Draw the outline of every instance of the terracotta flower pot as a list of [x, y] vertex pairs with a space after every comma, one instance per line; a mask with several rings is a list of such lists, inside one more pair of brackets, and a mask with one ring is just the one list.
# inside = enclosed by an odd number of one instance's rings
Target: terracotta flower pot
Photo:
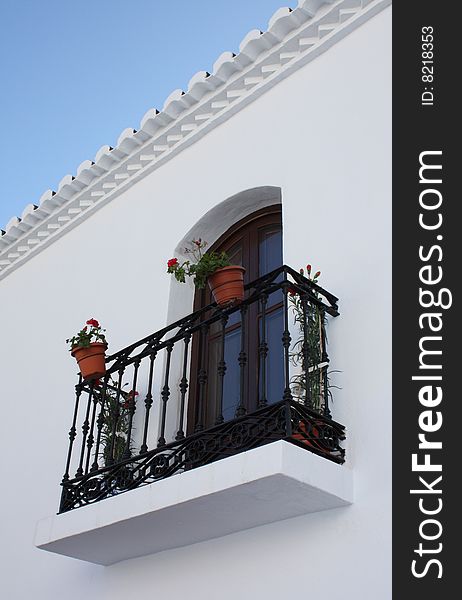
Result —
[[293, 433], [292, 438], [297, 440], [309, 446], [318, 448], [318, 444], [316, 442], [316, 438], [319, 438], [319, 430], [312, 424], [308, 432], [306, 425], [302, 420], [299, 424], [299, 430], [303, 433]]
[[213, 274], [208, 277], [208, 283], [217, 304], [222, 306], [234, 302], [243, 300], [244, 296], [244, 279], [245, 267], [234, 265], [217, 269]]
[[100, 342], [92, 342], [89, 347], [76, 347], [70, 351], [73, 357], [74, 356], [78, 363], [81, 374], [84, 380], [87, 380], [99, 378], [105, 375], [106, 371], [105, 362], [105, 351], [107, 347], [107, 344]]

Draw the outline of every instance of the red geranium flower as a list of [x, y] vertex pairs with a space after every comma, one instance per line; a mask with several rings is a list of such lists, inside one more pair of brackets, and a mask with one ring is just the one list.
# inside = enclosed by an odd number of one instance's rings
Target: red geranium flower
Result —
[[131, 390], [132, 391], [128, 392], [127, 396], [122, 406], [126, 409], [130, 409], [132, 408], [132, 404], [134, 404], [135, 399], [139, 394], [139, 392]]
[[173, 267], [177, 265], [178, 265], [178, 260], [177, 258], [173, 258], [167, 261], [169, 262], [167, 263], [168, 267], [169, 268]]
[[321, 272], [319, 271], [315, 273], [314, 278], [318, 278], [320, 276]]
[[292, 296], [296, 295], [297, 293], [297, 292], [294, 288], [290, 287], [288, 290], [288, 293]]
[[312, 267], [311, 264], [308, 264], [306, 267], [308, 274], [309, 275], [310, 275]]
[[86, 324], [94, 327], [99, 328], [99, 323], [96, 319], [92, 318], [87, 321]]

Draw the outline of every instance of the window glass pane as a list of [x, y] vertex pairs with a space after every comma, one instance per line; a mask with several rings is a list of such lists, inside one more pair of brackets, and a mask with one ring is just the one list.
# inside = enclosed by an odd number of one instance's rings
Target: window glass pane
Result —
[[259, 241], [259, 277], [281, 266], [282, 264], [282, 233], [280, 229], [276, 230], [267, 229], [260, 232]]
[[[259, 276], [262, 276], [276, 269], [282, 265], [282, 230], [267, 229], [260, 231], [259, 237]], [[269, 297], [268, 306], [273, 306], [283, 300], [282, 290], [278, 290]], [[281, 281], [283, 277], [282, 273], [276, 281]]]
[[225, 338], [225, 351], [226, 373], [224, 379], [223, 406], [223, 414], [225, 421], [230, 420], [235, 418], [236, 410], [239, 404], [240, 390], [240, 375], [238, 357], [240, 351], [241, 339], [241, 333], [239, 328], [227, 334]]
[[[243, 242], [239, 241], [227, 252], [232, 265], [243, 265], [243, 252], [242, 243]], [[240, 314], [238, 310], [229, 316], [228, 327], [236, 324], [240, 322]], [[248, 282], [247, 275], [245, 272], [244, 277], [244, 282]]]
[[218, 388], [219, 383], [218, 370], [218, 363], [220, 355], [221, 338], [216, 338], [212, 340], [209, 339], [208, 354], [209, 352], [208, 371], [207, 404], [207, 424], [210, 426], [215, 423], [217, 416]]
[[227, 251], [228, 256], [232, 265], [240, 265], [242, 266], [243, 259], [242, 254], [242, 244], [243, 243], [239, 242], [232, 247], [231, 247], [229, 251]]
[[[283, 312], [281, 307], [271, 313], [266, 315], [266, 340], [268, 347], [268, 353], [266, 359], [266, 379], [267, 383], [266, 390], [266, 397], [269, 404], [275, 403], [282, 400], [284, 387], [283, 370], [283, 348], [282, 344], [283, 324]], [[262, 394], [262, 372], [263, 364], [260, 362], [260, 398]], [[261, 335], [261, 318], [260, 320], [260, 337]]]
[[[240, 350], [240, 329], [225, 334], [225, 348], [224, 359], [226, 363], [226, 371], [224, 379], [223, 394], [223, 415], [225, 420], [234, 419], [236, 410], [239, 404], [240, 386], [240, 371], [238, 361], [238, 357]], [[209, 341], [208, 386], [207, 411], [207, 421], [210, 425], [214, 424], [219, 412], [219, 396], [220, 378], [218, 374], [218, 365], [221, 354], [221, 336]]]

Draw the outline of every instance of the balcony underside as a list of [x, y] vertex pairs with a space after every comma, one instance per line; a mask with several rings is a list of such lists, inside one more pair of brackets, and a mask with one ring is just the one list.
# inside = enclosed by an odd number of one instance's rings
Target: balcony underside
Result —
[[269, 523], [309, 513], [346, 506], [352, 502], [352, 474], [349, 469], [306, 450], [307, 446], [302, 442], [290, 443], [280, 440], [229, 457], [133, 490], [130, 494], [125, 494], [89, 505], [80, 510], [59, 514], [39, 522], [35, 542], [38, 548], [98, 564], [108, 565], [121, 561], [199, 542]]

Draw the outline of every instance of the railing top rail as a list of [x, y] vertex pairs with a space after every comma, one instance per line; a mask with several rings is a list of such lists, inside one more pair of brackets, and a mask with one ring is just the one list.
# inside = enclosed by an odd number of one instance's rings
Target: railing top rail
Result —
[[[290, 287], [298, 293], [305, 295], [308, 301], [317, 305], [332, 316], [338, 316], [338, 298], [318, 285], [314, 283], [290, 267], [284, 265], [245, 285], [245, 289], [251, 293], [239, 304], [224, 308], [219, 306], [214, 302], [186, 316], [115, 353], [107, 357], [106, 362], [111, 364], [107, 370], [107, 376], [126, 366], [142, 359], [198, 331], [205, 326], [209, 326], [227, 316], [239, 311], [243, 305], [248, 305], [256, 301], [264, 294], [268, 295], [278, 290]], [[206, 320], [201, 319], [205, 314], [213, 312]], [[285, 275], [282, 280], [276, 281], [281, 274]], [[327, 304], [320, 298], [325, 298]], [[166, 337], [172, 332], [172, 336]], [[135, 351], [141, 348], [140, 352]]]

